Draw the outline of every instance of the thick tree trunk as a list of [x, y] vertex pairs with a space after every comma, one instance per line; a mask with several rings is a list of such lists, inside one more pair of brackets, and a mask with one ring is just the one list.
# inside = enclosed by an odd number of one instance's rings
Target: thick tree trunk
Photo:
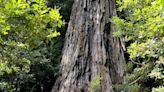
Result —
[[52, 90], [52, 92], [88, 92], [88, 85], [95, 76], [100, 75], [101, 78], [99, 86], [97, 89], [92, 91], [95, 92], [112, 92], [114, 91], [112, 85], [113, 84], [117, 83], [121, 83], [123, 81], [124, 71], [124, 57], [122, 49], [121, 50], [120, 39], [118, 38], [112, 37], [112, 32], [116, 31], [115, 30], [112, 23], [109, 22], [109, 18], [110, 18], [115, 15], [116, 15], [116, 11], [115, 0], [75, 0], [74, 3], [73, 9], [66, 36], [66, 40], [65, 45], [63, 50], [63, 54], [61, 64], [61, 70], [62, 74], [61, 75], [56, 82]]

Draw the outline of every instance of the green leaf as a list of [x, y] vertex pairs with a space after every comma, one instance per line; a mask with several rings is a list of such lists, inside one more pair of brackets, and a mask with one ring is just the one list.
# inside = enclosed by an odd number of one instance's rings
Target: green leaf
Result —
[[50, 38], [48, 39], [50, 39], [54, 37], [56, 37], [60, 35], [60, 32], [55, 31], [46, 37]]
[[5, 6], [5, 10], [6, 9], [8, 10], [12, 8], [12, 4], [11, 3], [7, 3]]
[[23, 1], [22, 0], [18, 0], [17, 3], [18, 4], [19, 4]]

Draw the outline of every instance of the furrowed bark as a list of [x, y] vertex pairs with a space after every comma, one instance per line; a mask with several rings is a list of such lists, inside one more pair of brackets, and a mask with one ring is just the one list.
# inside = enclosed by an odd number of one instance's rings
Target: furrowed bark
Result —
[[57, 80], [51, 92], [88, 92], [88, 85], [95, 76], [100, 75], [101, 78], [99, 86], [96, 90], [92, 90], [92, 92], [114, 92], [112, 85], [116, 83], [120, 83], [123, 82], [124, 72], [124, 62], [125, 64], [124, 58], [123, 51], [122, 51], [120, 39], [112, 36], [112, 32], [116, 31], [116, 30], [113, 25], [109, 20], [110, 17], [117, 15], [116, 13], [116, 9], [115, 0], [75, 0], [74, 3], [70, 20], [67, 31], [65, 44], [63, 50], [63, 54], [61, 64], [61, 75]]

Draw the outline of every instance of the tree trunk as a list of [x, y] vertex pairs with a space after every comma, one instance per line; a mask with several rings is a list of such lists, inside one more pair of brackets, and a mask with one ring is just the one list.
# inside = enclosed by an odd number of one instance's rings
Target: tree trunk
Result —
[[112, 85], [116, 83], [120, 83], [123, 81], [124, 71], [124, 58], [123, 51], [122, 51], [120, 39], [112, 36], [112, 32], [116, 30], [113, 25], [109, 20], [110, 17], [117, 15], [116, 12], [115, 0], [75, 0], [74, 3], [71, 17], [67, 31], [66, 37], [66, 41], [63, 50], [63, 54], [61, 64], [61, 75], [57, 80], [51, 92], [88, 92], [88, 86], [92, 79], [93, 80], [98, 74], [101, 78], [100, 83], [96, 89], [93, 89], [92, 92], [114, 92]]

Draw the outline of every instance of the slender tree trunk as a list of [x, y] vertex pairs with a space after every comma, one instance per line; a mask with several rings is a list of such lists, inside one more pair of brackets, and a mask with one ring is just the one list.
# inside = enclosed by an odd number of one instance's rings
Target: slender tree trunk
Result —
[[113, 84], [117, 83], [121, 83], [123, 81], [124, 71], [124, 57], [123, 52], [121, 48], [121, 43], [119, 38], [116, 38], [112, 36], [112, 32], [116, 31], [112, 24], [109, 20], [111, 17], [116, 15], [116, 11], [115, 0], [75, 0], [73, 6], [72, 13], [67, 32], [65, 45], [63, 50], [63, 54], [61, 64], [61, 70], [62, 74], [61, 75], [56, 82], [52, 90], [52, 92], [88, 92], [88, 85], [98, 74], [101, 78], [100, 83], [98, 87], [95, 89], [91, 91], [94, 92], [114, 92], [112, 85]]

